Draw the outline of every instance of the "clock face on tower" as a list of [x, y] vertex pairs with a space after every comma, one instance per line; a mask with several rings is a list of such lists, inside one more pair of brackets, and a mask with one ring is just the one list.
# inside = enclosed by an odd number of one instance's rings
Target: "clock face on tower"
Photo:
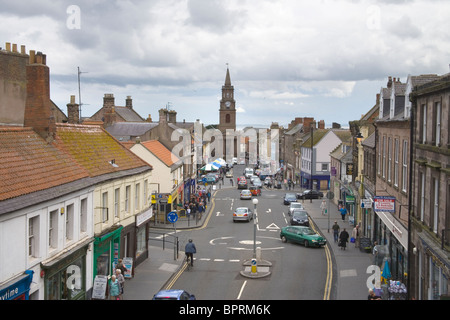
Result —
[[227, 108], [229, 108], [231, 104], [231, 102], [230, 101], [226, 101], [225, 104]]

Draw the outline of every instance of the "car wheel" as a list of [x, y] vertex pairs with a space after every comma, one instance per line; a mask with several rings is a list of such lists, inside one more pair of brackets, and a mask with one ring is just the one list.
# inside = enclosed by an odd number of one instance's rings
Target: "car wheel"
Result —
[[287, 241], [287, 239], [284, 235], [282, 236], [281, 237], [281, 241], [284, 243], [288, 242]]

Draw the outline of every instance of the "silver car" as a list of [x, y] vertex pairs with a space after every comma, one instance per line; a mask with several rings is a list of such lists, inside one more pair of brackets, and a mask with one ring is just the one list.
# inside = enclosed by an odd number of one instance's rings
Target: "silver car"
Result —
[[233, 222], [238, 221], [250, 221], [252, 218], [253, 220], [253, 214], [251, 210], [249, 208], [245, 207], [237, 207], [233, 214]]
[[247, 200], [252, 198], [252, 194], [250, 190], [249, 189], [245, 189], [240, 192], [240, 199], [247, 199]]
[[291, 202], [289, 208], [288, 214], [291, 216], [294, 209], [304, 209], [303, 205], [301, 204], [303, 203], [297, 202]]

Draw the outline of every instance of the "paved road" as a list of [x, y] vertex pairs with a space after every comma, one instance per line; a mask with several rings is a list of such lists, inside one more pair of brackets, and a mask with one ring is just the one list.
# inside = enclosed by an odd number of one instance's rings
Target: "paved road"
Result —
[[[195, 267], [188, 272], [184, 272], [173, 285], [174, 288], [182, 288], [190, 292], [195, 293], [198, 299], [227, 300], [231, 299], [262, 300], [296, 300], [303, 299], [318, 300], [323, 299], [328, 272], [328, 263], [325, 248], [306, 248], [298, 244], [290, 243], [282, 243], [279, 236], [280, 228], [288, 225], [287, 206], [282, 204], [282, 192], [264, 190], [258, 198], [259, 202], [257, 206], [257, 218], [249, 222], [232, 222], [232, 212], [236, 207], [245, 206], [255, 210], [251, 200], [239, 200], [239, 190], [230, 188], [219, 191], [214, 200], [214, 206], [210, 219], [206, 228], [194, 231], [188, 231], [188, 235], [182, 235], [181, 248], [188, 237], [194, 238], [197, 248]], [[261, 248], [261, 259], [271, 262], [271, 266], [266, 267], [270, 273], [267, 277], [251, 281], [239, 273], [245, 269], [244, 262], [249, 260], [253, 257], [254, 245], [253, 247], [254, 230], [256, 230], [256, 246]]]

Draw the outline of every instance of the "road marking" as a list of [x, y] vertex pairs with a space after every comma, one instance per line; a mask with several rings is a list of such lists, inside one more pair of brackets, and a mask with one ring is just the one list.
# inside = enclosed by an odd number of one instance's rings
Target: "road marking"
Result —
[[245, 287], [247, 283], [247, 279], [243, 284], [238, 295], [237, 300], [239, 300]]
[[357, 276], [357, 272], [356, 269], [349, 269], [345, 270], [341, 270], [340, 273], [340, 277], [352, 277]]
[[267, 229], [272, 229], [279, 230], [280, 228], [274, 223], [270, 224], [270, 225], [265, 228]]

